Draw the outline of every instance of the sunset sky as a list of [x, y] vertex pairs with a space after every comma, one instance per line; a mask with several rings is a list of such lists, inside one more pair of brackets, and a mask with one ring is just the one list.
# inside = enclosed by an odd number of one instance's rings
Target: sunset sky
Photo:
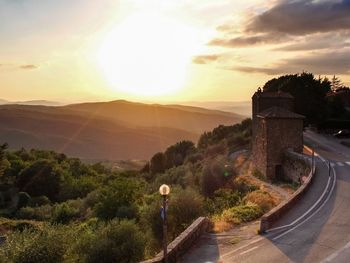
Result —
[[306, 0], [302, 1], [268, 0], [113, 0], [0, 0], [0, 61], [1, 99], [14, 100], [25, 100], [42, 99], [68, 102], [122, 99], [137, 101], [238, 101], [249, 100], [254, 90], [270, 79], [281, 74], [308, 71], [318, 75], [339, 76], [346, 85], [350, 85], [350, 0]]

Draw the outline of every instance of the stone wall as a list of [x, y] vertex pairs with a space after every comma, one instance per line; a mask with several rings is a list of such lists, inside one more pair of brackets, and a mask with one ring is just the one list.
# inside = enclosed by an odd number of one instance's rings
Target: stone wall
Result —
[[283, 171], [283, 159], [284, 153], [288, 148], [298, 153], [302, 152], [303, 146], [303, 121], [300, 119], [288, 119], [266, 118], [258, 118], [257, 127], [257, 135], [254, 139], [255, 141], [253, 149], [253, 158], [255, 167], [268, 178], [275, 178], [277, 166], [280, 166]]
[[[208, 218], [204, 217], [199, 217], [183, 232], [173, 241], [168, 245], [168, 262], [170, 263], [174, 262], [178, 262], [181, 256], [196, 242], [200, 235], [207, 231], [209, 227], [209, 222]], [[163, 253], [162, 251], [152, 259], [141, 262], [142, 263], [160, 263], [164, 262]]]
[[283, 176], [293, 181], [294, 182], [301, 182], [303, 177], [310, 172], [310, 167], [308, 158], [304, 155], [293, 152], [289, 150], [284, 153], [283, 160]]
[[307, 160], [307, 163], [310, 168], [310, 170], [309, 174], [305, 174], [306, 179], [298, 189], [289, 199], [284, 202], [280, 203], [277, 207], [274, 208], [264, 215], [262, 217], [260, 221], [260, 233], [264, 233], [269, 229], [270, 229], [272, 225], [288, 211], [298, 202], [304, 193], [308, 190], [312, 183], [314, 176], [315, 172], [315, 168], [311, 169], [311, 160]]

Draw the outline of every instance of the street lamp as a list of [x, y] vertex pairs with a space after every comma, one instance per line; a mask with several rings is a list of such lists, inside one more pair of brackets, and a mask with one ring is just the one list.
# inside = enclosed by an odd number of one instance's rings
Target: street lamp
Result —
[[166, 209], [167, 205], [166, 203], [167, 201], [167, 194], [168, 196], [170, 192], [170, 188], [168, 185], [164, 184], [160, 186], [159, 191], [163, 198], [163, 206], [161, 212], [161, 216], [163, 219], [163, 252], [164, 262], [167, 263], [167, 222], [166, 212], [167, 208]]

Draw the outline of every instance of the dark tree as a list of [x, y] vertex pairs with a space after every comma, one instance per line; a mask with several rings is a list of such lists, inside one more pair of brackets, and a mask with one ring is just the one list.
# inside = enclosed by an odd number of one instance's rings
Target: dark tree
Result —
[[158, 152], [160, 153], [156, 153], [151, 159], [150, 164], [150, 170], [152, 174], [161, 173], [162, 173], [165, 171], [166, 163], [166, 158], [164, 153]]
[[308, 123], [317, 124], [327, 118], [327, 110], [326, 95], [331, 89], [331, 85], [330, 81], [326, 78], [322, 79], [315, 79], [313, 74], [304, 72], [302, 74], [286, 75], [268, 81], [263, 87], [264, 91], [282, 91], [289, 92], [295, 99], [295, 111], [300, 114], [306, 116], [306, 124]]

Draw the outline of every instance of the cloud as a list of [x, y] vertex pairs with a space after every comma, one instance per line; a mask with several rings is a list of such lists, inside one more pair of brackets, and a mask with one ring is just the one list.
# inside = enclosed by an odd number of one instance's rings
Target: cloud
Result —
[[250, 23], [246, 26], [246, 32], [260, 33], [263, 32], [278, 33], [294, 35], [304, 35], [322, 32], [331, 32], [350, 29], [350, 0], [337, 1], [333, 0], [324, 1], [304, 0], [293, 1], [291, 0], [283, 0], [270, 9], [254, 17]]
[[321, 43], [313, 43], [301, 45], [300, 43], [279, 49], [284, 51], [307, 50], [313, 50], [311, 45], [315, 45], [315, 49], [324, 48], [332, 44], [332, 38], [335, 36], [341, 41], [337, 46], [338, 48], [348, 38], [350, 31], [350, 0], [341, 0], [343, 1], [331, 0], [318, 1], [312, 0], [278, 0], [276, 4], [265, 11], [251, 16], [242, 27], [241, 32], [235, 32], [232, 36], [232, 30], [238, 26], [228, 23], [218, 26], [217, 31], [224, 33], [223, 37], [214, 39], [208, 43], [211, 45], [234, 48], [237, 47], [245, 47], [253, 45], [260, 45], [290, 43], [293, 41], [300, 41], [299, 37], [308, 37], [311, 42], [314, 35], [325, 34], [329, 34], [333, 37], [326, 39]]
[[39, 68], [38, 67], [38, 66], [31, 64], [24, 64], [26, 65], [22, 65], [18, 66], [18, 68], [26, 70], [31, 70]]
[[220, 57], [220, 55], [201, 55], [193, 57], [192, 62], [195, 64], [207, 64], [215, 61], [219, 59]]
[[307, 71], [317, 74], [333, 75], [334, 74], [350, 74], [350, 50], [346, 50], [341, 52], [328, 52], [319, 54], [315, 54], [310, 56], [292, 59], [286, 59], [274, 64], [275, 65], [264, 67], [246, 67], [244, 66], [229, 68], [233, 70], [249, 73], [261, 73], [271, 75], [286, 74], [286, 73]]
[[223, 38], [219, 38], [211, 40], [208, 45], [218, 46], [229, 47], [244, 47], [248, 45], [265, 44], [270, 44], [282, 42], [286, 41], [287, 37], [282, 37], [281, 35], [275, 36], [268, 34], [258, 34], [260, 35], [248, 36], [241, 36], [228, 39]]

